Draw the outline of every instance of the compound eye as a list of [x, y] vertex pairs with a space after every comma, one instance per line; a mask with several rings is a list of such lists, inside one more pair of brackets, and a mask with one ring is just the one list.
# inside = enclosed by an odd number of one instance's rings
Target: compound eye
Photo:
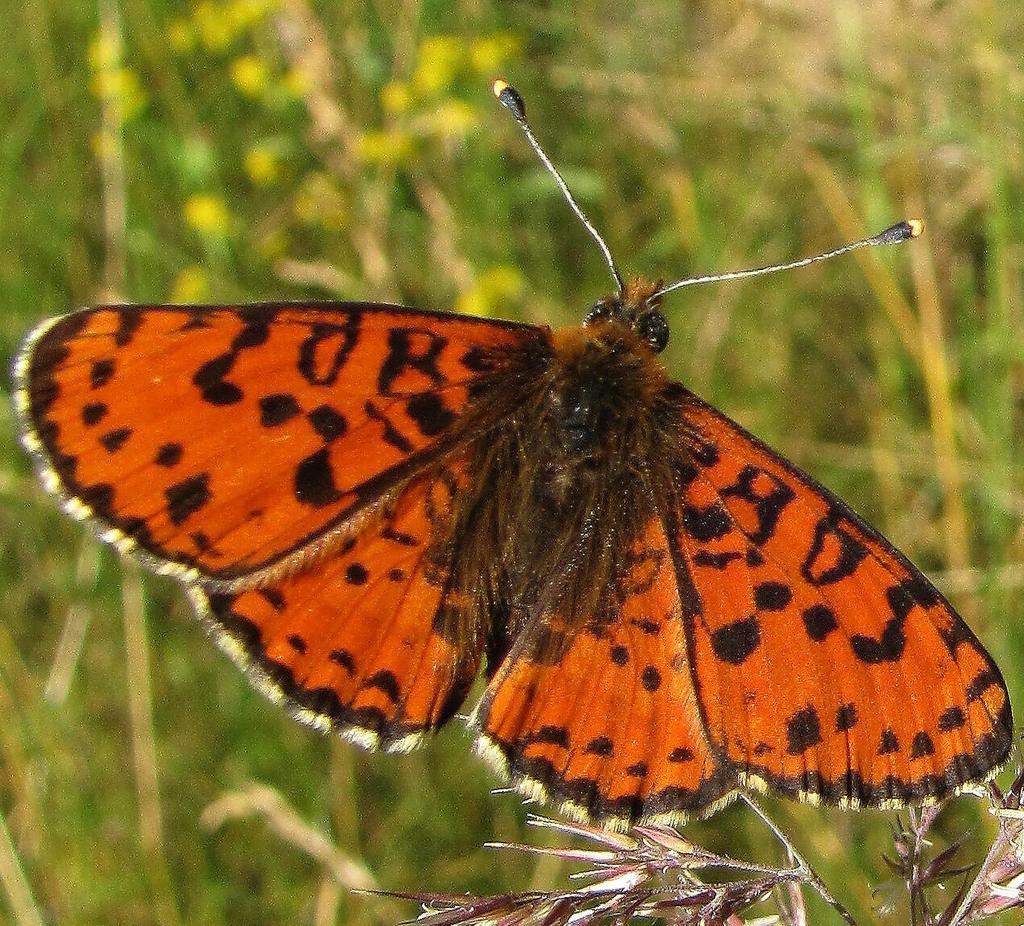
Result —
[[592, 325], [597, 322], [610, 320], [613, 316], [615, 311], [615, 303], [611, 300], [602, 300], [593, 305], [584, 320], [584, 325]]
[[664, 350], [669, 340], [669, 326], [663, 314], [659, 311], [649, 311], [640, 316], [636, 323], [636, 330], [639, 335], [651, 348], [656, 354]]

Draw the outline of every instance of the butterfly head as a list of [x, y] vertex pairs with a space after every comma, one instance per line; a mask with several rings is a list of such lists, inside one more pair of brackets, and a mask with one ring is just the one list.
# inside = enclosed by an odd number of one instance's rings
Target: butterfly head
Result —
[[641, 342], [656, 354], [664, 350], [669, 340], [669, 325], [660, 308], [661, 299], [660, 284], [637, 279], [627, 284], [621, 294], [608, 297], [594, 304], [585, 318], [584, 323], [588, 328], [606, 325], [624, 327], [634, 332]]

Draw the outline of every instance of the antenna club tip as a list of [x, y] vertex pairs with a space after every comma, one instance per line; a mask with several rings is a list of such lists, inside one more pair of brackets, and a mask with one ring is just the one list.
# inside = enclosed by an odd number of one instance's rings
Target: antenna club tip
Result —
[[899, 222], [889, 227], [870, 239], [866, 239], [867, 243], [875, 244], [890, 245], [916, 238], [923, 234], [924, 224], [920, 219], [912, 219]]
[[507, 81], [499, 78], [492, 83], [492, 91], [497, 100], [507, 109], [520, 124], [525, 124], [526, 119], [525, 110], [525, 104], [519, 92]]

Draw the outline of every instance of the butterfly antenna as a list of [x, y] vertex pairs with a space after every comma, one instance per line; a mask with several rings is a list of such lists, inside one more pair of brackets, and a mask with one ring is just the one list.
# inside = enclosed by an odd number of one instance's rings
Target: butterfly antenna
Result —
[[624, 288], [622, 276], [617, 268], [609, 248], [599, 233], [576, 201], [563, 178], [541, 147], [527, 121], [523, 99], [516, 89], [504, 80], [496, 80], [492, 87], [493, 93], [498, 100], [511, 114], [525, 135], [531, 147], [554, 179], [568, 204], [600, 249], [612, 275], [619, 295], [623, 293]]
[[680, 288], [701, 284], [734, 280], [774, 273], [780, 271], [802, 267], [836, 257], [860, 248], [895, 244], [920, 236], [923, 231], [923, 221], [912, 219], [894, 224], [877, 234], [842, 246], [817, 255], [786, 263], [765, 266], [759, 268], [688, 278], [661, 287], [656, 294], [660, 296]]

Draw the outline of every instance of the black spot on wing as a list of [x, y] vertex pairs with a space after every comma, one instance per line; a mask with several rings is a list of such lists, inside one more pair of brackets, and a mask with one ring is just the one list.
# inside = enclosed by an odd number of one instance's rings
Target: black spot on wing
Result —
[[479, 346], [474, 346], [465, 352], [459, 361], [469, 370], [478, 373], [484, 373], [493, 371], [496, 367], [496, 363], [492, 354], [484, 348]]
[[200, 330], [207, 330], [213, 327], [212, 324], [203, 311], [195, 310], [190, 315], [186, 321], [184, 321], [178, 330], [182, 332]]
[[999, 678], [996, 673], [987, 669], [981, 671], [972, 681], [969, 685], [966, 692], [966, 698], [969, 703], [980, 699], [987, 690], [992, 687], [1001, 687], [1001, 683]]
[[381, 531], [382, 538], [403, 546], [410, 547], [414, 547], [418, 546], [418, 540], [413, 536], [404, 532], [394, 530], [392, 527], [388, 526]]
[[822, 642], [832, 633], [838, 629], [838, 621], [832, 609], [822, 604], [816, 604], [808, 608], [803, 612], [802, 617], [807, 634], [814, 642]]
[[836, 732], [843, 732], [852, 729], [857, 723], [859, 718], [856, 707], [853, 703], [846, 703], [836, 710], [835, 726]]
[[169, 442], [161, 445], [154, 459], [155, 463], [160, 466], [169, 468], [178, 464], [182, 458], [183, 452], [182, 444]]
[[298, 501], [312, 507], [322, 507], [336, 502], [343, 496], [336, 486], [328, 448], [323, 447], [301, 461], [296, 468], [294, 480], [294, 494]]
[[902, 656], [906, 643], [906, 639], [903, 627], [903, 620], [898, 617], [888, 621], [879, 639], [859, 634], [851, 635], [850, 644], [855, 656], [864, 663], [873, 664], [898, 661]]
[[147, 544], [152, 543], [152, 538], [147, 524], [143, 518], [129, 518], [120, 522], [119, 527], [124, 534], [135, 539], [141, 544]]
[[406, 410], [409, 416], [415, 423], [421, 434], [425, 436], [432, 437], [441, 433], [454, 422], [456, 416], [446, 407], [438, 395], [430, 392], [413, 395], [406, 403]]
[[948, 732], [963, 727], [966, 722], [966, 718], [962, 709], [956, 706], [953, 706], [943, 711], [938, 720], [938, 729], [943, 732]]
[[101, 387], [108, 383], [113, 376], [115, 367], [114, 359], [101, 359], [93, 362], [90, 372], [90, 384], [91, 388], [96, 389]]
[[335, 649], [330, 652], [328, 656], [328, 660], [346, 670], [350, 674], [354, 675], [356, 671], [356, 663], [352, 654], [348, 651], [344, 649]]
[[115, 491], [112, 485], [105, 483], [101, 483], [79, 489], [79, 498], [92, 509], [94, 513], [102, 517], [110, 518], [112, 514], [113, 502], [115, 495]]
[[688, 434], [687, 448], [692, 459], [701, 466], [707, 468], [716, 466], [720, 460], [720, 454], [716, 445], [697, 433]]
[[612, 740], [606, 736], [601, 736], [590, 741], [585, 748], [584, 753], [607, 757], [612, 755], [614, 748]]
[[180, 525], [193, 514], [201, 509], [213, 498], [209, 488], [209, 473], [200, 473], [173, 485], [165, 490], [165, 497], [170, 520], [176, 525]]
[[115, 332], [114, 340], [117, 347], [125, 347], [130, 343], [143, 321], [143, 316], [139, 309], [132, 307], [124, 307], [118, 310], [118, 326]]
[[441, 354], [448, 343], [447, 338], [429, 329], [406, 327], [395, 327], [388, 332], [388, 354], [381, 365], [378, 376], [378, 393], [382, 395], [393, 395], [401, 393], [401, 387], [395, 390], [396, 382], [412, 370], [428, 378], [435, 387], [446, 382], [437, 365]]
[[116, 453], [121, 449], [133, 433], [133, 429], [129, 427], [121, 427], [106, 433], [100, 439], [101, 445], [110, 453]]
[[356, 562], [351, 564], [346, 568], [345, 579], [349, 584], [360, 586], [365, 584], [368, 580], [369, 574], [365, 566], [360, 563]]
[[723, 498], [738, 498], [749, 504], [753, 509], [758, 521], [758, 527], [749, 535], [751, 541], [758, 545], [764, 544], [775, 532], [777, 524], [783, 510], [795, 497], [795, 493], [790, 487], [773, 475], [747, 463], [740, 472], [735, 484], [723, 488], [720, 493]]
[[243, 395], [242, 390], [235, 384], [228, 382], [223, 378], [230, 372], [236, 359], [236, 353], [230, 352], [218, 356], [199, 367], [192, 379], [193, 384], [200, 389], [203, 400], [212, 405], [221, 406], [236, 404], [242, 401]]
[[564, 748], [568, 748], [569, 744], [569, 735], [568, 731], [564, 726], [550, 725], [544, 725], [539, 730], [524, 737], [523, 745], [535, 743], [554, 745]]
[[347, 362], [360, 337], [361, 313], [353, 310], [336, 313], [342, 324], [322, 323], [313, 325], [308, 336], [300, 346], [297, 369], [306, 381], [316, 386], [333, 386], [337, 381], [340, 372]]
[[911, 746], [910, 759], [917, 759], [935, 754], [935, 746], [929, 734], [924, 731], [919, 731], [914, 735]]
[[915, 604], [915, 600], [904, 585], [900, 584], [886, 589], [886, 598], [890, 608], [895, 618], [900, 622], [904, 621]]
[[262, 397], [259, 402], [261, 424], [265, 427], [276, 427], [289, 421], [300, 413], [300, 408], [297, 401], [293, 395], [285, 393], [278, 393]]
[[900, 744], [895, 732], [890, 729], [886, 729], [882, 733], [877, 753], [879, 756], [897, 753], [900, 751]]
[[275, 611], [279, 613], [283, 612], [285, 607], [285, 599], [282, 593], [277, 589], [270, 587], [265, 588], [261, 588], [257, 590], [258, 594], [266, 600]]
[[683, 508], [682, 519], [682, 526], [689, 535], [699, 542], [705, 543], [725, 537], [732, 529], [731, 519], [726, 509], [721, 503], [715, 502], [703, 508], [688, 505]]
[[382, 691], [392, 703], [398, 703], [401, 695], [399, 684], [397, 678], [393, 672], [386, 670], [380, 670], [369, 677], [363, 684], [363, 688], [370, 688]]
[[779, 611], [784, 610], [792, 599], [792, 590], [786, 585], [779, 582], [763, 582], [754, 587], [754, 598], [756, 609], [763, 611]]
[[383, 425], [382, 439], [403, 454], [410, 454], [414, 448], [409, 439], [397, 429], [389, 418], [374, 405], [372, 401], [367, 400], [364, 406], [365, 412], [369, 418]]
[[720, 570], [724, 570], [732, 562], [742, 559], [741, 554], [735, 551], [729, 551], [717, 553], [713, 553], [705, 550], [700, 550], [693, 557], [693, 561], [695, 565]]
[[657, 668], [649, 665], [645, 667], [641, 675], [641, 682], [644, 689], [650, 692], [656, 691], [660, 688], [662, 680], [661, 675]]
[[787, 740], [787, 752], [791, 755], [799, 755], [822, 741], [820, 719], [817, 711], [813, 704], [794, 713], [786, 722]]
[[345, 417], [332, 406], [325, 404], [318, 407], [308, 414], [308, 418], [313, 428], [324, 441], [329, 443], [341, 436], [346, 432], [348, 426]]
[[835, 584], [852, 575], [868, 554], [867, 547], [851, 534], [843, 522], [843, 514], [834, 509], [821, 518], [817, 524], [811, 546], [801, 567], [801, 574], [806, 581], [817, 587]]
[[258, 321], [250, 320], [233, 340], [231, 346], [231, 350], [237, 352], [245, 349], [259, 346], [265, 343], [269, 337], [269, 324], [264, 320]]
[[759, 622], [755, 615], [720, 627], [711, 634], [711, 645], [716, 656], [721, 660], [733, 665], [740, 665], [756, 650], [761, 640]]
[[83, 424], [87, 426], [94, 426], [100, 422], [108, 413], [109, 409], [105, 402], [93, 402], [85, 405], [82, 409], [81, 416]]

